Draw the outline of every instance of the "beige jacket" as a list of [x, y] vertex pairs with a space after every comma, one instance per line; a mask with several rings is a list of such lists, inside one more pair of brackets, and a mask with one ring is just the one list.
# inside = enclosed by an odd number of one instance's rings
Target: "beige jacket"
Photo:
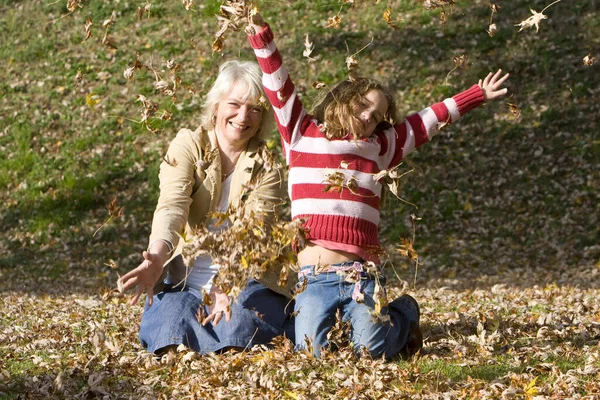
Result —
[[[161, 239], [171, 244], [174, 250], [171, 259], [166, 263], [164, 272], [157, 286], [161, 285], [169, 267], [175, 263], [182, 263], [181, 250], [183, 246], [180, 236], [183, 231], [190, 233], [191, 229], [205, 222], [208, 213], [215, 210], [221, 193], [221, 164], [215, 131], [208, 132], [200, 127], [194, 131], [187, 129], [180, 130], [170, 145], [159, 171], [160, 193], [152, 224], [150, 243]], [[272, 218], [276, 207], [286, 197], [283, 170], [275, 168], [266, 172], [260, 150], [259, 139], [253, 138], [239, 158], [232, 176], [228, 205], [238, 208], [244, 203], [246, 215], [252, 211], [265, 213]], [[289, 279], [287, 288], [280, 288], [277, 284], [280, 271], [268, 271], [260, 281], [271, 289], [290, 297], [291, 289], [295, 283], [295, 279]], [[261, 184], [252, 191], [248, 191], [245, 186], [262, 174]]]

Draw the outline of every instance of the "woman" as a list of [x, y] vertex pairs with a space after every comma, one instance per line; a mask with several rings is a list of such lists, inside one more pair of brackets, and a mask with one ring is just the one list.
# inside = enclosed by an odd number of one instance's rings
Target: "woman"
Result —
[[[226, 224], [217, 225], [208, 220], [209, 212], [224, 212], [229, 207], [244, 207], [245, 213], [258, 212], [272, 218], [276, 207], [285, 195], [281, 169], [268, 169], [264, 164], [261, 137], [266, 134], [273, 121], [266, 102], [258, 102], [263, 95], [260, 70], [257, 63], [230, 61], [222, 65], [218, 76], [203, 105], [202, 126], [194, 131], [182, 129], [170, 145], [160, 169], [160, 194], [153, 220], [148, 250], [143, 252], [144, 262], [121, 278], [125, 290], [137, 287], [131, 303], [135, 304], [145, 290], [148, 294], [139, 334], [140, 341], [147, 350], [159, 354], [170, 348], [183, 344], [203, 354], [231, 348], [243, 348], [257, 344], [267, 344], [276, 336], [284, 333], [288, 319], [285, 310], [293, 310], [288, 305], [291, 290], [279, 288], [273, 278], [268, 288], [253, 279], [231, 305], [228, 296], [210, 283], [218, 268], [207, 255], [196, 258], [192, 268], [187, 268], [182, 262], [180, 232], [189, 230], [204, 223], [213, 231], [226, 229]], [[211, 295], [210, 307], [203, 303], [203, 289]], [[165, 286], [157, 295], [155, 285], [164, 281]], [[288, 338], [293, 331], [292, 326], [287, 332]], [[289, 289], [295, 282], [289, 282]]]

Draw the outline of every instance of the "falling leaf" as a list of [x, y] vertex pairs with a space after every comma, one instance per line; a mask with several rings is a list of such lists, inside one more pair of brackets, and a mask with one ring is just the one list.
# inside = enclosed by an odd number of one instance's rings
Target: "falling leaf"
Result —
[[155, 81], [154, 86], [157, 91], [164, 93], [170, 93], [170, 87], [169, 83], [163, 80], [157, 80], [159, 81]]
[[108, 31], [104, 36], [101, 43], [112, 49], [118, 49], [113, 39], [109, 36]]
[[436, 129], [441, 132], [442, 131], [450, 125], [451, 125], [451, 116], [449, 115], [447, 119], [444, 121], [438, 122], [436, 125]]
[[468, 61], [468, 57], [466, 55], [462, 54], [458, 56], [453, 58], [453, 63], [454, 63], [456, 67], [463, 67], [467, 66]]
[[393, 21], [391, 16], [391, 12], [390, 8], [387, 8], [385, 12], [383, 13], [383, 17], [387, 24], [387, 25], [393, 29], [399, 29], [399, 27], [395, 22], [397, 21]]
[[93, 23], [91, 17], [88, 16], [86, 19], [85, 25], [85, 37], [82, 42], [82, 43], [88, 40], [92, 35], [91, 26], [92, 28]]
[[516, 25], [516, 26], [520, 26], [519, 32], [523, 30], [524, 29], [528, 29], [534, 26], [535, 26], [537, 34], [539, 27], [540, 20], [547, 19], [547, 16], [541, 13], [539, 13], [532, 9], [530, 9], [533, 15], [525, 20]]
[[117, 289], [120, 294], [123, 294], [124, 292], [124, 287], [123, 283], [119, 274], [116, 275], [118, 276], [117, 283]]
[[358, 182], [356, 178], [353, 176], [347, 180], [347, 181], [345, 186], [354, 194], [358, 194], [359, 188]]
[[353, 71], [357, 69], [359, 65], [358, 61], [354, 55], [353, 55], [346, 57], [345, 63], [346, 61], [346, 66], [349, 72]]
[[[161, 120], [166, 121], [171, 121], [172, 119], [173, 114], [169, 111], [165, 110], [162, 110], [160, 114], [156, 116]], [[176, 160], [173, 161], [176, 163]]]
[[124, 207], [119, 207], [116, 202], [116, 197], [108, 204], [107, 209], [109, 214], [109, 218], [94, 232], [93, 236], [94, 236], [105, 226], [114, 219], [119, 218], [122, 214]]
[[327, 185], [321, 190], [324, 192], [337, 191], [341, 193], [343, 189], [345, 181], [345, 175], [340, 172], [334, 172], [330, 173], [327, 173], [323, 182]]
[[124, 207], [121, 207], [117, 205], [116, 201], [116, 197], [111, 200], [112, 201], [108, 204], [107, 208], [110, 217], [115, 218], [119, 218], [122, 214]]
[[544, 11], [553, 5], [561, 1], [562, 0], [557, 0], [545, 7], [542, 11], [538, 13], [538, 12], [530, 8], [530, 10], [533, 15], [525, 20], [514, 26], [520, 26], [519, 32], [525, 29], [530, 28], [534, 26], [536, 27], [536, 34], [539, 29], [539, 24], [543, 19], [547, 19], [547, 16], [543, 14]]
[[400, 238], [401, 243], [398, 245], [397, 250], [399, 253], [401, 255], [408, 258], [412, 261], [414, 261], [418, 260], [418, 254], [416, 250], [414, 249], [412, 240], [407, 238]]
[[168, 59], [170, 60], [167, 60], [166, 65], [168, 69], [174, 72], [178, 71], [181, 67], [181, 65], [177, 63], [172, 59]]
[[287, 98], [285, 95], [283, 95], [281, 91], [277, 91], [277, 99], [282, 102], [286, 102]]
[[311, 54], [314, 49], [314, 45], [312, 41], [309, 40], [309, 36], [307, 33], [305, 39], [304, 44], [305, 48], [303, 52], [303, 56], [307, 58], [310, 62], [315, 60], [309, 56], [311, 55]]
[[224, 45], [223, 47], [223, 42], [224, 38], [222, 37], [218, 37], [213, 41], [212, 45], [212, 49], [213, 53], [219, 53], [223, 51]]
[[453, 58], [454, 68], [448, 72], [448, 73], [445, 79], [445, 85], [447, 85], [450, 74], [458, 68], [460, 67], [467, 68], [468, 66], [468, 58], [466, 55], [462, 54]]
[[593, 65], [596, 61], [597, 58], [591, 55], [591, 53], [590, 53], [583, 58], [584, 65], [589, 66]]
[[342, 19], [339, 15], [335, 15], [335, 16], [328, 18], [325, 27], [328, 28], [339, 28], [340, 25], [342, 21]]
[[123, 76], [128, 80], [133, 78], [134, 77], [134, 73], [135, 69], [134, 67], [129, 67], [124, 71]]
[[516, 105], [512, 103], [507, 103], [512, 114], [516, 119], [520, 118], [521, 114], [521, 112], [520, 108]]
[[82, 8], [81, 1], [83, 0], [68, 0], [67, 3], [67, 7], [68, 11], [73, 12], [78, 8]]
[[94, 112], [95, 110], [95, 108], [101, 101], [102, 100], [100, 96], [92, 92], [93, 93], [89, 93], [86, 97], [86, 103]]
[[[74, 78], [74, 87], [77, 89], [79, 86], [83, 78], [83, 75], [80, 68], [78, 70]], [[86, 99], [86, 104], [87, 102], [87, 97]]]
[[113, 11], [110, 18], [103, 21], [102, 26], [103, 28], [107, 28], [114, 24], [116, 21], [116, 13], [117, 12]]

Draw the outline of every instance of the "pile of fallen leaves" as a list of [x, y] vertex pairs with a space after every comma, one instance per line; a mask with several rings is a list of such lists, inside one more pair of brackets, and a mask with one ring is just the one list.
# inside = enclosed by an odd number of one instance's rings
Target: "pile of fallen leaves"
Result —
[[[534, 273], [518, 282], [520, 289], [516, 291], [511, 282], [488, 284], [466, 273], [462, 280], [440, 280], [411, 292], [420, 302], [425, 346], [419, 355], [405, 361], [372, 360], [367, 356], [356, 357], [344, 334], [345, 326], [339, 323], [331, 332], [330, 340], [338, 348], [316, 360], [309, 352], [295, 352], [288, 339], [278, 338], [271, 347], [259, 346], [239, 352], [202, 356], [183, 347], [159, 357], [147, 353], [138, 345], [137, 334], [141, 306], [129, 306], [126, 298], [113, 289], [98, 293], [69, 293], [65, 285], [63, 295], [39, 295], [15, 292], [4, 293], [0, 302], [0, 353], [4, 362], [0, 368], [0, 393], [11, 398], [79, 398], [102, 397], [107, 399], [130, 398], [284, 398], [297, 399], [320, 398], [467, 398], [594, 398], [600, 394], [600, 294], [598, 289], [558, 285], [538, 286]], [[391, 292], [399, 295], [402, 284]]]

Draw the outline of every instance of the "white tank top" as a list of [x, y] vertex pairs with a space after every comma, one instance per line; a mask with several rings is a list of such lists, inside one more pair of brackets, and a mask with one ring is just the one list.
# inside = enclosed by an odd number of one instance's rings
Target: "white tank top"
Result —
[[[183, 264], [178, 268], [170, 268], [164, 283], [176, 285], [181, 284], [185, 281], [185, 285], [198, 290], [204, 290], [209, 293], [212, 285], [212, 280], [218, 271], [220, 266], [212, 263], [211, 257], [207, 255], [201, 255], [196, 258], [192, 267], [188, 269]], [[222, 188], [221, 195], [218, 202], [216, 212], [223, 212], [227, 211], [232, 175], [230, 175], [222, 183]], [[208, 230], [212, 232], [222, 232], [228, 229], [230, 225], [229, 219], [219, 225], [215, 225], [215, 219], [209, 221], [208, 226]]]

